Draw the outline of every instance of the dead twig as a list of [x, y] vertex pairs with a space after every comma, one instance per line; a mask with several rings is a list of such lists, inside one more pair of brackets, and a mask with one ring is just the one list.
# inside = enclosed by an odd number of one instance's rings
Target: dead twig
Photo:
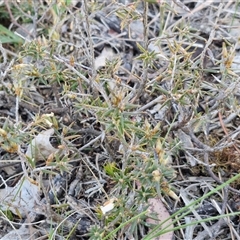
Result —
[[[229, 135], [223, 121], [222, 116], [220, 112], [218, 112], [219, 120], [222, 128], [227, 137], [231, 140], [229, 137]], [[237, 146], [233, 143], [233, 146], [238, 153], [240, 154], [240, 151]]]

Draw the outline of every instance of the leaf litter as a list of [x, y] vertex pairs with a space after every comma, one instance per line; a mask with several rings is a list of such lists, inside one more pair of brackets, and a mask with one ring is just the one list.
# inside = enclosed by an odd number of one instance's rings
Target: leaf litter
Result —
[[[162, 222], [178, 209], [182, 208], [239, 172], [239, 78], [238, 65], [239, 59], [238, 6], [234, 1], [223, 3], [211, 1], [185, 1], [96, 1], [96, 5], [88, 2], [88, 10], [85, 5], [87, 1], [75, 1], [67, 6], [40, 1], [45, 11], [37, 24], [27, 25], [27, 32], [18, 31], [25, 41], [18, 57], [5, 46], [1, 47], [5, 62], [1, 67], [0, 97], [1, 129], [0, 139], [1, 153], [1, 187], [0, 195], [2, 212], [10, 211], [14, 216], [5, 221], [5, 225], [11, 226], [20, 219], [32, 224], [29, 233], [24, 226], [1, 233], [1, 239], [27, 239], [34, 233], [38, 217], [46, 219], [46, 225], [40, 223], [37, 233], [43, 236], [53, 227], [56, 239], [66, 239], [72, 234], [72, 239], [102, 239], [122, 223], [122, 229], [113, 234], [115, 239], [145, 239], [151, 228], [148, 223], [155, 224], [148, 216], [126, 225], [147, 207], [157, 222]], [[197, 224], [182, 230], [176, 230], [153, 239], [199, 239], [235, 237], [239, 239], [237, 217], [232, 217], [219, 222]], [[203, 207], [211, 202], [209, 197], [202, 206], [206, 211], [202, 215], [201, 206], [176, 222], [173, 218], [168, 221], [171, 227], [202, 219], [214, 213], [210, 209], [222, 208], [219, 214], [229, 211], [237, 212], [239, 200], [239, 182], [229, 185], [229, 193], [212, 195], [215, 201], [212, 208]], [[11, 3], [18, 9], [22, 7], [17, 3]], [[43, 36], [45, 26], [50, 32]], [[107, 231], [101, 232], [104, 223]], [[58, 238], [57, 229], [63, 236]], [[161, 143], [161, 147], [156, 147], [156, 142]], [[93, 237], [100, 233], [100, 238]], [[13, 22], [19, 29], [19, 24]]]

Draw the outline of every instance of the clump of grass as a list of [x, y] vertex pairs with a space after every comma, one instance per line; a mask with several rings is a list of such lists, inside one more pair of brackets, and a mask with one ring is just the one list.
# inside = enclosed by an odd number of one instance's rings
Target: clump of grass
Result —
[[[202, 201], [218, 192], [240, 177], [236, 175], [219, 186], [213, 185], [210, 191], [171, 215], [171, 225], [159, 230], [164, 222], [155, 227], [148, 224], [148, 199], [159, 197], [171, 206], [182, 203], [177, 196], [180, 192], [177, 186], [182, 167], [188, 170], [190, 164], [186, 159], [186, 152], [195, 156], [199, 164], [209, 152], [216, 154], [227, 148], [228, 133], [224, 143], [220, 140], [211, 145], [209, 139], [209, 134], [216, 135], [219, 126], [225, 130], [225, 124], [232, 122], [226, 117], [237, 109], [237, 94], [231, 92], [232, 86], [229, 82], [237, 83], [231, 67], [233, 59], [233, 49], [228, 55], [227, 48], [231, 45], [222, 44], [222, 59], [216, 59], [208, 54], [213, 37], [203, 38], [184, 17], [177, 22], [175, 12], [181, 10], [175, 9], [177, 2], [157, 4], [157, 1], [135, 1], [126, 6], [112, 1], [108, 10], [107, 3], [83, 1], [81, 8], [73, 7], [70, 1], [62, 1], [42, 4], [37, 12], [36, 3], [30, 4], [26, 2], [22, 8], [30, 10], [21, 17], [21, 23], [32, 22], [35, 27], [33, 39], [26, 41], [17, 56], [3, 75], [5, 80], [0, 86], [2, 91], [7, 92], [14, 109], [13, 118], [1, 122], [0, 135], [0, 147], [9, 154], [20, 157], [24, 173], [43, 182], [41, 186], [44, 193], [47, 207], [51, 214], [51, 224], [47, 233], [50, 240], [59, 235], [68, 239], [79, 231], [78, 223], [70, 224], [72, 215], [79, 212], [92, 220], [85, 236], [90, 239], [118, 239], [122, 238], [151, 239], [170, 231], [176, 232], [193, 224], [198, 224], [236, 215], [237, 212], [194, 221], [190, 224], [179, 224], [185, 221], [185, 217], [196, 209]], [[124, 56], [132, 53], [130, 70], [124, 69], [124, 57], [117, 56], [113, 59], [108, 59], [102, 69], [95, 69], [95, 55], [100, 54], [96, 47], [102, 44], [113, 46], [114, 37], [95, 43], [93, 34], [100, 33], [102, 26], [98, 20], [98, 11], [103, 11], [105, 7], [108, 13], [103, 20], [104, 24], [112, 24], [110, 16], [119, 17], [119, 30], [126, 31], [127, 41], [123, 39], [113, 48]], [[48, 128], [53, 128], [59, 151], [39, 162], [26, 158], [23, 153], [35, 135]], [[134, 46], [129, 25], [134, 22], [142, 26], [143, 32]], [[63, 185], [57, 191], [53, 183], [49, 183], [50, 191], [44, 185], [47, 179], [52, 179], [57, 176], [62, 178]], [[106, 214], [100, 210], [105, 201], [113, 201], [114, 208]], [[15, 20], [21, 11], [14, 5], [8, 4]], [[195, 55], [197, 43], [200, 39], [205, 44], [199, 54]], [[74, 195], [76, 203], [71, 205], [67, 199], [69, 195]], [[225, 121], [216, 117], [215, 111], [224, 113]], [[208, 66], [206, 61], [210, 59], [215, 62], [214, 69]], [[36, 13], [41, 15], [39, 22], [32, 16]], [[83, 199], [90, 203], [87, 207], [79, 202]], [[181, 130], [187, 139], [184, 143], [180, 135]], [[11, 32], [5, 31], [9, 39], [14, 37]], [[11, 222], [13, 216], [3, 213]], [[204, 162], [200, 167], [205, 167], [210, 163]], [[71, 184], [77, 179], [75, 189]], [[187, 9], [180, 3], [179, 8]], [[236, 129], [236, 124], [229, 128]], [[108, 28], [107, 34], [112, 34]], [[212, 9], [216, 11], [214, 3]], [[78, 183], [82, 189], [77, 188]], [[46, 212], [45, 217], [49, 220]]]

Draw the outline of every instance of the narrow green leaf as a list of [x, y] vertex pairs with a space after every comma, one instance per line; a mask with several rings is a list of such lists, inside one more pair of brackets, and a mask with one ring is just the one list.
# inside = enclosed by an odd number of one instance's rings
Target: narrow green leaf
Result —
[[11, 31], [6, 28], [2, 25], [0, 23], [0, 42], [3, 43], [22, 43], [24, 42], [23, 39], [22, 39]]

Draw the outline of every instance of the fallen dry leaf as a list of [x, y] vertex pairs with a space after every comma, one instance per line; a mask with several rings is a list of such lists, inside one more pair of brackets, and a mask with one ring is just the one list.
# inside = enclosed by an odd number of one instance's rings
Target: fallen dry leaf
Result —
[[96, 56], [95, 63], [95, 68], [98, 69], [101, 67], [104, 67], [106, 65], [106, 61], [108, 60], [112, 60], [116, 55], [113, 50], [112, 48], [106, 47], [105, 47], [102, 51], [100, 55], [97, 58]]
[[[148, 201], [149, 205], [150, 205], [148, 210], [150, 214], [157, 214], [157, 216], [158, 220], [153, 220], [155, 219], [149, 218], [147, 220], [147, 222], [151, 224], [159, 224], [164, 221], [168, 218], [170, 217], [170, 215], [164, 205], [160, 198], [156, 197], [154, 198], [150, 198]], [[173, 236], [173, 232], [169, 232], [157, 237], [153, 238], [153, 240], [171, 240]], [[171, 219], [169, 220], [161, 226], [162, 229], [173, 222], [172, 221]], [[171, 225], [167, 228], [173, 228], [173, 225]]]
[[21, 226], [19, 229], [13, 230], [0, 239], [1, 240], [12, 240], [29, 239], [36, 239], [37, 236], [32, 236], [38, 231], [37, 229], [32, 227], [30, 228], [29, 228], [26, 226]]
[[40, 194], [38, 186], [34, 184], [28, 179], [24, 177], [13, 187], [7, 187], [3, 189], [0, 189], [0, 197], [1, 209], [4, 210], [9, 210], [16, 215], [20, 217], [25, 217], [29, 213], [34, 213], [35, 211], [36, 206], [39, 205]]
[[44, 160], [48, 158], [50, 154], [54, 153], [59, 150], [55, 148], [54, 148], [50, 142], [49, 140], [52, 135], [53, 135], [54, 131], [55, 130], [51, 128], [51, 129], [44, 131], [38, 134], [32, 141], [28, 146], [26, 153], [26, 156], [30, 158], [35, 160], [35, 162], [42, 160]]
[[[157, 215], [157, 220], [151, 218], [147, 218], [147, 223], [157, 225], [155, 224], [160, 224], [164, 221], [170, 217], [170, 215], [167, 210], [161, 199], [158, 197], [154, 197], [156, 198], [149, 198], [148, 201], [149, 206], [148, 210], [150, 215]], [[173, 234], [173, 232], [172, 231], [159, 236], [152, 239], [153, 240], [172, 240]], [[161, 226], [162, 229], [169, 225], [168, 228], [169, 229], [173, 228], [172, 221], [171, 217], [170, 219]], [[137, 181], [136, 183], [139, 189], [141, 187], [140, 182]], [[149, 232], [151, 231], [149, 228]]]

